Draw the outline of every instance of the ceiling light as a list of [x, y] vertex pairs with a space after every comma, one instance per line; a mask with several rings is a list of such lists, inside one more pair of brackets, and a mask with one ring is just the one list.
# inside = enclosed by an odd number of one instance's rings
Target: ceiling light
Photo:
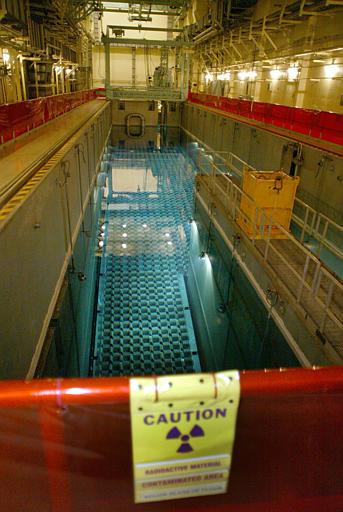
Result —
[[257, 73], [255, 70], [251, 70], [249, 71], [242, 71], [238, 72], [238, 79], [243, 81], [249, 79], [249, 80], [253, 80], [257, 77]]
[[147, 228], [147, 224], [143, 224], [142, 226], [143, 228]]
[[127, 248], [127, 244], [126, 243], [122, 243], [121, 245], [123, 249], [126, 249]]
[[127, 227], [127, 224], [123, 224], [122, 227], [125, 228]]
[[224, 72], [216, 76], [220, 80], [230, 80], [231, 75], [229, 71], [225, 72]]
[[248, 72], [246, 71], [242, 71], [238, 72], [238, 76], [237, 74], [239, 80], [243, 80], [242, 81], [247, 79], [248, 77]]
[[123, 233], [122, 236], [122, 237], [126, 238], [128, 236], [127, 233]]
[[104, 241], [102, 240], [101, 239], [98, 243], [99, 248], [102, 248], [104, 245]]
[[329, 78], [334, 78], [339, 72], [339, 66], [338, 66], [334, 64], [330, 64], [332, 65], [328, 65], [324, 66], [324, 72], [326, 77]]
[[299, 72], [299, 68], [295, 66], [291, 66], [287, 69], [287, 73], [288, 79], [289, 81], [293, 81], [297, 79], [298, 77]]
[[278, 80], [282, 75], [282, 71], [281, 71], [278, 69], [273, 69], [270, 71], [270, 75], [273, 80]]
[[7, 49], [4, 49], [2, 55], [2, 59], [4, 63], [8, 63], [10, 59], [10, 57], [9, 53]]
[[170, 241], [167, 242], [168, 245], [172, 245], [172, 242]]
[[167, 237], [170, 237], [170, 233], [166, 232], [168, 233], [165, 233], [166, 238]]

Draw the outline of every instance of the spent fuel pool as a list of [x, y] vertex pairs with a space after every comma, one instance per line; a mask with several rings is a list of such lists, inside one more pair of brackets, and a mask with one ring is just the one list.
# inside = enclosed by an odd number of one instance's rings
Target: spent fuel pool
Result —
[[196, 169], [193, 162], [179, 145], [157, 149], [131, 149], [111, 147], [106, 155], [106, 180], [102, 209], [102, 236], [93, 368], [93, 376], [168, 374], [199, 372], [200, 366], [190, 309], [186, 291], [185, 278], [189, 261], [190, 223], [193, 207], [193, 188]]

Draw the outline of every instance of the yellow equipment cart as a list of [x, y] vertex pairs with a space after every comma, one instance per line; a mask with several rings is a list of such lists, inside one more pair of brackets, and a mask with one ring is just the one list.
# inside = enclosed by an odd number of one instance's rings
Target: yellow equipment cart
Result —
[[252, 171], [246, 166], [243, 172], [243, 192], [240, 204], [240, 212], [237, 221], [240, 226], [250, 238], [260, 239], [269, 237], [277, 239], [286, 238], [286, 234], [280, 229], [280, 226], [289, 231], [291, 216], [297, 188], [300, 180], [297, 176], [293, 177], [286, 174], [282, 171]]

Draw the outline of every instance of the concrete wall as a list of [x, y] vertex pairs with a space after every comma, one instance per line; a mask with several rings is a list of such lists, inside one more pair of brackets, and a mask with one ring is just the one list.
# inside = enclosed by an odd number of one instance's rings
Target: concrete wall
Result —
[[52, 167], [50, 171], [2, 225], [0, 231], [0, 266], [1, 270], [0, 291], [0, 377], [13, 379], [33, 376], [40, 357], [45, 338], [72, 254], [75, 252], [75, 261], [72, 267], [77, 280], [79, 272], [85, 272], [86, 254], [90, 247], [93, 217], [94, 203], [92, 192], [95, 186], [101, 158], [110, 127], [110, 105], [106, 104], [103, 109], [83, 130], [73, 144]]
[[[157, 131], [158, 126], [164, 121], [166, 124], [166, 129], [170, 131], [170, 127], [178, 131], [180, 123], [182, 105], [177, 102], [163, 102], [163, 106], [155, 101], [150, 101], [112, 100], [112, 130], [111, 141], [112, 145], [116, 145], [125, 140], [126, 145], [130, 143], [149, 144], [153, 143], [156, 146], [163, 142], [163, 133]], [[128, 139], [126, 127], [127, 115], [137, 113], [144, 115], [145, 128], [143, 137], [135, 139]], [[172, 136], [176, 144], [178, 143], [178, 137], [176, 141], [174, 134]]]
[[[125, 47], [111, 47], [111, 81], [112, 85], [123, 86], [131, 85], [132, 81], [132, 53], [131, 48]], [[142, 48], [137, 48], [136, 53], [136, 86], [146, 86], [147, 76], [152, 76], [155, 68], [160, 64], [160, 51], [155, 48], [149, 48], [147, 51]], [[104, 46], [101, 44], [93, 47], [93, 83], [94, 87], [103, 87], [105, 78], [105, 65]], [[138, 26], [139, 22], [128, 22], [128, 14], [116, 13], [109, 13], [105, 12], [103, 16], [102, 24], [105, 34], [107, 25]], [[123, 38], [163, 40], [167, 39], [167, 32], [143, 30], [126, 30]], [[167, 16], [153, 16], [153, 27], [167, 27]], [[175, 66], [175, 52], [170, 50], [169, 59], [169, 67]], [[142, 22], [141, 25], [145, 27], [152, 26], [151, 22]]]
[[112, 100], [112, 125], [126, 125], [126, 120], [128, 115], [131, 114], [138, 113], [144, 116], [146, 126], [157, 126], [158, 120], [158, 107], [157, 102], [147, 101], [133, 101], [127, 100], [123, 101], [117, 100]]
[[[159, 119], [158, 115], [162, 108], [161, 103], [156, 101], [143, 101], [121, 100], [112, 100], [112, 125], [126, 125], [126, 120], [128, 115], [134, 113], [138, 113], [144, 116], [146, 126], [157, 126], [158, 123], [162, 123], [162, 119]], [[168, 126], [180, 126], [180, 120], [181, 104], [178, 102], [162, 102], [166, 110], [164, 116], [164, 120]]]
[[[131, 48], [111, 47], [111, 84], [119, 86], [128, 86], [132, 84], [132, 53]], [[145, 56], [144, 49], [140, 48], [136, 50], [136, 86], [145, 86], [147, 76], [153, 76], [154, 70], [160, 63], [160, 52], [156, 49], [149, 49], [148, 57]], [[103, 87], [105, 78], [105, 55], [103, 46], [95, 46], [93, 49], [93, 87]], [[175, 54], [171, 52], [169, 60], [169, 67], [175, 66]]]
[[[118, 13], [104, 12], [102, 19], [102, 27], [104, 32], [106, 33], [106, 29], [108, 25], [125, 26], [136, 27], [140, 24], [144, 28], [141, 30], [126, 30], [123, 38], [151, 39], [161, 40], [166, 39], [166, 33], [157, 31], [149, 31], [149, 26], [160, 27], [167, 28], [167, 16], [161, 15], [162, 16], [154, 15], [153, 18], [153, 22], [142, 22], [136, 21], [130, 22], [127, 13]], [[111, 5], [112, 8], [121, 6]]]
[[[194, 135], [217, 151], [223, 151], [232, 152], [251, 165], [259, 170], [277, 170], [282, 168], [289, 173], [292, 149], [289, 145], [292, 141], [246, 124], [203, 109], [194, 105], [185, 103], [183, 108], [182, 125]], [[302, 148], [303, 163], [299, 168], [300, 183], [297, 194], [303, 200], [338, 223], [343, 224], [343, 205], [342, 201], [343, 187], [343, 159], [330, 153], [304, 144]]]
[[207, 0], [193, 0], [190, 5], [183, 19], [178, 20], [178, 26], [186, 26], [200, 21], [209, 11], [211, 2]]
[[[268, 313], [251, 284], [216, 230], [209, 226], [208, 215], [196, 200], [195, 220], [192, 224], [190, 250], [190, 266], [187, 276], [187, 289], [192, 309], [192, 316], [197, 338], [199, 354], [203, 371], [217, 371], [227, 369], [248, 369], [298, 366], [299, 363], [273, 320], [268, 318]], [[204, 249], [206, 253], [204, 258], [198, 257]], [[209, 228], [211, 233], [209, 245], [207, 241]]]
[[[283, 26], [282, 30], [277, 26], [269, 34], [276, 48], [272, 47], [270, 43], [259, 34], [255, 34], [259, 44], [258, 48], [246, 40], [244, 44], [235, 43], [240, 56], [236, 53], [233, 59], [219, 55], [220, 65], [211, 55], [205, 45], [199, 51], [203, 56], [206, 64], [199, 57], [194, 60], [192, 80], [194, 91], [201, 91], [236, 98], [240, 97], [251, 98], [258, 101], [343, 113], [343, 90], [342, 86], [343, 74], [343, 10], [328, 11], [323, 15], [303, 17], [303, 21], [295, 25]], [[259, 1], [255, 9], [255, 19], [260, 19], [271, 11], [274, 3], [274, 11], [277, 3]], [[237, 73], [243, 70], [255, 70], [258, 75], [252, 80], [240, 80]], [[286, 73], [289, 66], [297, 66], [300, 71], [296, 80], [290, 81]], [[328, 78], [325, 67], [332, 64], [338, 65], [337, 73], [334, 77]], [[232, 73], [229, 81], [221, 81], [217, 79], [217, 75], [228, 70]], [[280, 70], [283, 75], [278, 79], [272, 79], [270, 72], [273, 68]], [[213, 76], [213, 81], [205, 82], [205, 75], [209, 71]], [[232, 53], [232, 48], [227, 44], [226, 50]], [[217, 45], [212, 41], [215, 50]], [[219, 40], [219, 51], [222, 44]]]

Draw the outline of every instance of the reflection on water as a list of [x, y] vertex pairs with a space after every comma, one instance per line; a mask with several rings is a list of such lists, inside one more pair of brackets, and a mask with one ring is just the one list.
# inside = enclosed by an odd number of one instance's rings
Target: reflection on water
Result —
[[112, 190], [119, 192], [157, 192], [157, 178], [153, 176], [151, 168], [148, 166], [131, 168], [129, 173], [126, 169], [116, 165], [115, 161], [112, 170]]

